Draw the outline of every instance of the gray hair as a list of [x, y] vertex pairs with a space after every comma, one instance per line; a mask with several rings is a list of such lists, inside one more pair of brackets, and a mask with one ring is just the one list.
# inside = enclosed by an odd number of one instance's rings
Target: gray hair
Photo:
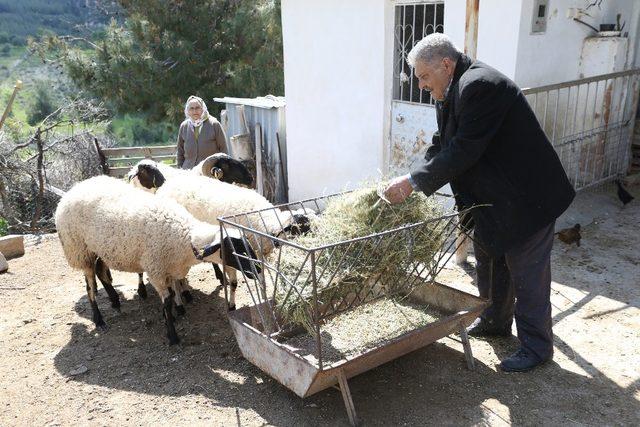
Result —
[[407, 56], [407, 61], [410, 66], [414, 68], [417, 61], [421, 61], [430, 64], [437, 60], [441, 60], [445, 58], [449, 58], [455, 62], [460, 57], [461, 53], [448, 36], [441, 33], [433, 33], [428, 35], [418, 42], [411, 50]]

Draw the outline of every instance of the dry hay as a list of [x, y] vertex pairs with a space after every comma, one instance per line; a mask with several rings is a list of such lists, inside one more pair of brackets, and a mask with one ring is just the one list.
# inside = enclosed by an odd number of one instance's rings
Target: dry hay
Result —
[[[390, 205], [380, 199], [374, 186], [331, 198], [323, 213], [311, 222], [311, 232], [292, 241], [306, 248], [314, 248], [397, 229], [412, 224], [422, 224], [417, 227], [363, 240], [349, 244], [343, 243], [335, 247], [316, 251], [316, 275], [318, 304], [328, 316], [343, 302], [350, 302], [355, 298], [366, 301], [367, 296], [392, 295], [408, 291], [407, 286], [416, 282], [411, 277], [411, 268], [417, 262], [427, 265], [432, 265], [443, 244], [442, 222], [421, 223], [442, 215], [442, 209], [436, 201], [416, 192], [400, 205]], [[320, 321], [314, 313], [313, 306], [314, 297], [311, 262], [307, 252], [285, 245], [279, 253], [274, 253], [271, 263], [277, 267], [282, 276], [276, 294], [276, 307], [280, 315], [286, 322], [302, 325], [313, 334], [315, 324]]]
[[[423, 327], [445, 317], [446, 314], [429, 306], [413, 303], [404, 298], [395, 299], [386, 297], [359, 306], [352, 310], [337, 315], [321, 326], [320, 330], [323, 347], [323, 364], [329, 364], [364, 353], [406, 333]], [[311, 360], [317, 359], [317, 353], [316, 340], [313, 334], [307, 332], [291, 338], [284, 342], [293, 352]]]

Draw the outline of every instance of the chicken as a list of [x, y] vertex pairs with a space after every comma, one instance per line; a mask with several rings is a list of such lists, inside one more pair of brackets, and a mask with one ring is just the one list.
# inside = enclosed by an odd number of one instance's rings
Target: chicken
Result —
[[579, 248], [581, 237], [580, 231], [581, 227], [580, 224], [576, 224], [572, 227], [563, 229], [555, 233], [562, 242], [566, 244], [570, 244], [575, 243]]
[[617, 179], [615, 182], [617, 186], [617, 194], [618, 198], [622, 201], [623, 205], [624, 206], [633, 200], [634, 198], [623, 186], [621, 182]]

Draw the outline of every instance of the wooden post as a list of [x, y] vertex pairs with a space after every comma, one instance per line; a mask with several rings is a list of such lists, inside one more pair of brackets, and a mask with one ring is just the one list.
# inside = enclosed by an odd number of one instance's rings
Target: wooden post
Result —
[[44, 171], [43, 156], [44, 158], [43, 146], [40, 128], [37, 128], [36, 133], [34, 138], [35, 140], [38, 152], [37, 157], [37, 168], [38, 190], [36, 197], [34, 214], [31, 223], [31, 227], [34, 231], [41, 216], [43, 202], [45, 182], [44, 181]]
[[254, 134], [255, 140], [255, 147], [256, 169], [256, 188], [259, 194], [264, 195], [263, 171], [262, 164], [262, 136], [261, 125], [256, 122]]
[[14, 89], [12, 94], [10, 98], [0, 121], [0, 129], [1, 129], [12, 107], [12, 104], [16, 96], [18, 91], [22, 88], [22, 81], [18, 80], [17, 80], [14, 86]]
[[94, 137], [94, 145], [96, 149], [98, 156], [103, 175], [109, 175], [109, 166], [106, 157], [103, 152], [99, 145], [98, 139]]

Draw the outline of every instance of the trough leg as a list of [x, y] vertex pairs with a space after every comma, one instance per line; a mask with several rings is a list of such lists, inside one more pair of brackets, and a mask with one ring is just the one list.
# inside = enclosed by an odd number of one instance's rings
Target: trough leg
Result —
[[347, 379], [345, 375], [343, 370], [339, 370], [337, 376], [339, 386], [343, 399], [349, 420], [351, 425], [354, 426], [358, 425], [356, 413], [351, 394], [348, 386]]
[[460, 325], [460, 335], [464, 350], [465, 357], [467, 364], [469, 370], [475, 370], [475, 361], [473, 356], [471, 347], [466, 328], [462, 325]]

